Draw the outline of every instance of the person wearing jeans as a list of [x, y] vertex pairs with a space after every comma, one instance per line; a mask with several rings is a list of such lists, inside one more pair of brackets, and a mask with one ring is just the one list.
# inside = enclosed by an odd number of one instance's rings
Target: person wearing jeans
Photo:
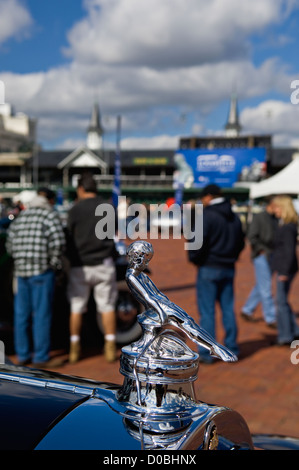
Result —
[[243, 318], [250, 319], [252, 316], [259, 303], [261, 303], [264, 316], [266, 323], [271, 327], [275, 325], [276, 319], [276, 312], [274, 300], [272, 294], [272, 274], [267, 255], [262, 253], [253, 258], [253, 262], [256, 281], [255, 285], [251, 291], [247, 300], [242, 310]]
[[277, 315], [277, 328], [278, 332], [277, 341], [278, 345], [289, 345], [295, 339], [299, 337], [299, 329], [293, 312], [288, 299], [291, 285], [295, 275], [298, 270], [298, 264], [296, 251], [297, 245], [297, 237], [298, 217], [293, 205], [291, 197], [285, 196], [278, 196], [273, 199], [275, 213], [279, 221], [274, 244], [274, 248], [272, 260], [272, 267], [276, 277], [276, 293]]
[[[65, 245], [65, 239], [62, 224], [58, 214], [53, 208], [50, 202], [53, 198], [54, 193], [44, 190], [31, 201], [28, 208], [22, 211], [12, 223], [8, 229], [6, 247], [14, 262], [14, 272], [17, 282], [17, 287], [14, 298], [14, 326], [15, 350], [20, 364], [24, 365], [32, 362], [36, 367], [53, 366], [59, 365], [57, 360], [50, 360], [50, 348], [52, 313], [52, 303], [55, 281], [55, 272], [62, 268], [62, 255]], [[31, 329], [32, 327], [33, 349], [31, 351]]]
[[[222, 313], [222, 318], [225, 334], [224, 345], [238, 356], [239, 350], [237, 343], [237, 328], [234, 310], [234, 299], [233, 284], [235, 272], [234, 268], [217, 268], [206, 266], [202, 266], [198, 271], [196, 284], [198, 308], [201, 313], [201, 317], [200, 326], [211, 334], [214, 338], [216, 337], [215, 326], [215, 302], [219, 301]], [[210, 357], [204, 349], [200, 347], [200, 356], [205, 362], [209, 362]]]
[[254, 267], [255, 277], [255, 284], [249, 295], [249, 296], [242, 309], [241, 315], [243, 319], [254, 322], [253, 315], [258, 305], [261, 303], [264, 319], [269, 327], [275, 327], [276, 317], [276, 310], [274, 300], [272, 294], [272, 274], [270, 266], [270, 262], [277, 221], [274, 213], [273, 198], [271, 198], [267, 201], [266, 210], [253, 216], [253, 219], [249, 227], [247, 236], [251, 247], [251, 255]]
[[[202, 190], [201, 199], [204, 207], [203, 214], [203, 240], [201, 249], [188, 251], [189, 260], [198, 267], [196, 287], [197, 291], [197, 300], [200, 319], [200, 326], [215, 338], [215, 303], [219, 300], [222, 312], [222, 319], [225, 332], [225, 346], [238, 356], [237, 333], [237, 328], [234, 309], [234, 286], [235, 264], [244, 246], [244, 235], [239, 217], [233, 213], [230, 203], [223, 198], [220, 189], [217, 185], [212, 184], [207, 186]], [[209, 363], [214, 361], [205, 349], [199, 347], [200, 361]]]
[[36, 276], [24, 277], [17, 277], [17, 293], [14, 303], [15, 348], [21, 363], [25, 363], [31, 357], [31, 342], [28, 333], [31, 323], [31, 315], [34, 311], [34, 319], [32, 327], [32, 335], [35, 354], [34, 361], [36, 364], [45, 363], [49, 360], [49, 355], [51, 340], [52, 298], [53, 300], [55, 272], [50, 269]]
[[278, 343], [278, 344], [283, 345], [289, 345], [294, 339], [299, 337], [299, 329], [295, 319], [295, 317], [289, 302], [288, 300], [288, 296], [294, 275], [290, 275], [287, 280], [280, 277], [282, 276], [277, 276], [277, 282], [276, 286], [277, 290], [276, 294], [277, 308]]

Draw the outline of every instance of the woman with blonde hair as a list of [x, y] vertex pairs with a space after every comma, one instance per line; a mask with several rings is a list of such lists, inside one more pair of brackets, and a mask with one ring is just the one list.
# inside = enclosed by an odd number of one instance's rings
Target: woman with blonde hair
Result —
[[299, 337], [299, 329], [295, 317], [288, 300], [288, 296], [293, 278], [298, 270], [298, 265], [296, 252], [298, 224], [298, 216], [295, 210], [292, 200], [289, 196], [276, 196], [273, 200], [274, 210], [275, 214], [279, 221], [274, 243], [274, 248], [271, 265], [273, 270], [276, 274], [276, 290], [277, 320], [278, 336], [277, 341], [279, 345], [289, 345], [295, 338]]

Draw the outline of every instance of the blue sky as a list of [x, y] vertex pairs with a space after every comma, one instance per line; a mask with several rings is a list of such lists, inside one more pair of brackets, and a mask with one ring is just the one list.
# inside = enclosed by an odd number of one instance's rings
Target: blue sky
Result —
[[230, 95], [233, 90], [238, 94], [240, 118], [244, 133], [272, 133], [274, 145], [299, 147], [299, 107], [290, 102], [291, 82], [299, 78], [298, 50], [299, 0], [157, 0], [0, 0], [0, 79], [5, 83], [6, 99], [19, 112], [23, 112], [38, 120], [38, 141], [45, 148], [73, 148], [85, 142], [87, 128], [93, 103], [98, 100], [105, 134], [104, 145], [113, 146], [115, 142], [116, 116], [122, 115], [122, 148], [176, 148], [180, 135], [201, 135], [222, 133], [227, 115]]
[[32, 72], [45, 71], [52, 67], [67, 63], [62, 51], [64, 47], [67, 47], [67, 31], [72, 27], [75, 22], [80, 20], [84, 14], [84, 10], [81, 1], [74, 0], [52, 1], [28, 0], [18, 3], [25, 5], [32, 18], [32, 26], [28, 32], [28, 36], [20, 40], [15, 36], [10, 37], [2, 46], [0, 50], [1, 58], [1, 70], [5, 71], [7, 70], [23, 74]]

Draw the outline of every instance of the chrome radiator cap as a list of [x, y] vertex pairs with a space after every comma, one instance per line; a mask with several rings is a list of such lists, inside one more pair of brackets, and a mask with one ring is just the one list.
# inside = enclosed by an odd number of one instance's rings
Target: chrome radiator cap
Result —
[[120, 371], [124, 376], [124, 381], [117, 394], [118, 407], [117, 411], [124, 417], [124, 422], [128, 432], [142, 443], [143, 447], [158, 447], [180, 449], [190, 442], [199, 448], [211, 448], [209, 441], [213, 442], [214, 449], [218, 446], [217, 423], [229, 414], [229, 419], [240, 420], [245, 433], [235, 426], [243, 440], [249, 442], [244, 447], [249, 448], [251, 442], [245, 422], [233, 411], [223, 407], [212, 406], [197, 400], [195, 394], [194, 383], [197, 378], [200, 356], [189, 347], [190, 340], [198, 346], [208, 349], [211, 355], [227, 362], [237, 361], [237, 357], [230, 351], [218, 343], [189, 316], [183, 309], [172, 302], [155, 285], [144, 271], [153, 255], [152, 245], [144, 241], [138, 241], [131, 244], [127, 250], [129, 264], [126, 275], [126, 280], [132, 293], [145, 309], [138, 317], [142, 332], [140, 340], [122, 348]]

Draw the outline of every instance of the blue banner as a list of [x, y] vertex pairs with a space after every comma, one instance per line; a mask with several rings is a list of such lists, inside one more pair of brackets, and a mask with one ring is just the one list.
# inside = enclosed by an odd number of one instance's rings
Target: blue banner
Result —
[[221, 187], [231, 187], [238, 182], [246, 182], [259, 181], [264, 176], [266, 168], [266, 148], [234, 148], [230, 149], [226, 148], [216, 148], [212, 150], [206, 149], [179, 149], [174, 156], [180, 155], [193, 173], [193, 187], [203, 187], [209, 184], [216, 184]]
[[118, 206], [118, 197], [120, 196], [121, 192], [121, 166], [120, 153], [116, 152], [115, 156], [114, 171], [114, 182], [112, 190], [112, 202], [114, 207], [117, 208]]
[[112, 190], [112, 202], [114, 207], [117, 208], [118, 206], [118, 199], [121, 193], [121, 158], [120, 145], [121, 123], [121, 118], [119, 115], [117, 118], [117, 130], [116, 128], [117, 134], [116, 149], [114, 167], [114, 182]]

